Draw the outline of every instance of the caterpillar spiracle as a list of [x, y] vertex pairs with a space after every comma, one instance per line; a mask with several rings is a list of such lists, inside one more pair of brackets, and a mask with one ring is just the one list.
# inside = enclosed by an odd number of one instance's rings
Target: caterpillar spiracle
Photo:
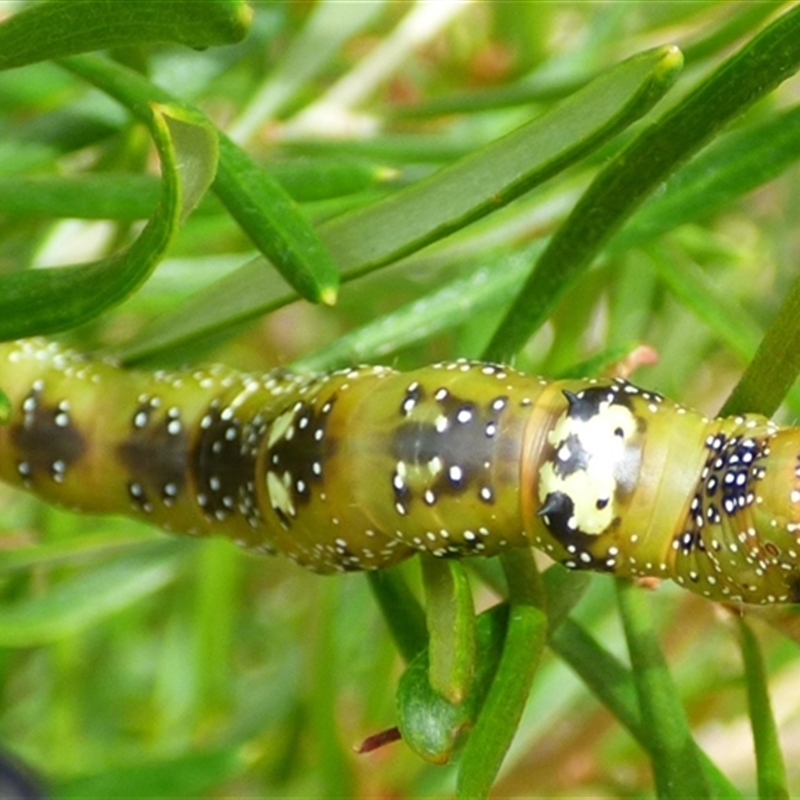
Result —
[[380, 569], [422, 550], [440, 556], [493, 555], [507, 548], [535, 546], [570, 568], [595, 570], [622, 576], [667, 578], [714, 600], [760, 603], [800, 602], [800, 428], [780, 428], [758, 414], [712, 420], [620, 379], [546, 381], [500, 365], [457, 361], [401, 373], [385, 367], [360, 367], [307, 378], [281, 371], [253, 376], [222, 367], [151, 373], [127, 371], [38, 339], [0, 344], [0, 386], [11, 402], [11, 419], [0, 427], [0, 478], [66, 506], [89, 511], [125, 513], [187, 535], [221, 534], [254, 551], [282, 554], [319, 573]]

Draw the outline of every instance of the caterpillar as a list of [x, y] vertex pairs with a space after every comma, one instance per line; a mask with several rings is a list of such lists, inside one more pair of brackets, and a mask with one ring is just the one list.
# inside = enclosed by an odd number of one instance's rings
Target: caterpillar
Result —
[[255, 376], [220, 366], [176, 371], [125, 371], [109, 361], [91, 360], [51, 342], [26, 340], [0, 345], [0, 387], [10, 400], [10, 420], [0, 427], [0, 479], [77, 510], [129, 514], [175, 532], [195, 536], [221, 534], [254, 551], [281, 554], [319, 573], [384, 568], [423, 550], [442, 557], [489, 556], [514, 547], [536, 546], [571, 569], [589, 569], [621, 576], [667, 578], [712, 600], [748, 603], [800, 602], [800, 428], [780, 428], [759, 414], [710, 419], [621, 379], [546, 381], [497, 364], [462, 361], [442, 363], [405, 373], [374, 365], [312, 376], [277, 371]]

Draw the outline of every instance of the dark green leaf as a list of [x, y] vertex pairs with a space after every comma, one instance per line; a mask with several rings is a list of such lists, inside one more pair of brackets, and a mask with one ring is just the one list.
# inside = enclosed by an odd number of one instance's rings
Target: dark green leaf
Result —
[[776, 411], [800, 372], [800, 276], [794, 281], [762, 340], [754, 357], [720, 412], [724, 415], [742, 413], [746, 411], [771, 415]]
[[452, 703], [430, 686], [430, 664], [427, 649], [409, 664], [398, 685], [397, 700], [399, 726], [406, 744], [424, 759], [433, 763], [446, 763], [472, 727], [488, 691], [497, 666], [505, 633], [508, 610], [506, 606], [499, 606], [478, 616], [476, 622], [476, 669], [470, 691], [461, 703]]
[[714, 72], [658, 121], [644, 130], [598, 175], [543, 253], [486, 351], [486, 358], [502, 360], [517, 352], [529, 337], [543, 322], [565, 292], [589, 266], [610, 238], [641, 203], [674, 172], [726, 125], [795, 72], [800, 65], [800, 9], [796, 8], [783, 15]]
[[10, 17], [0, 25], [0, 70], [89, 51], [153, 43], [177, 43], [199, 48], [236, 42], [244, 37], [248, 29], [252, 13], [244, 0], [137, 0], [131, 3], [102, 0], [52, 0], [48, 2], [35, 2], [23, 11]]
[[432, 688], [453, 704], [459, 704], [469, 691], [475, 667], [475, 632], [474, 609], [469, 582], [463, 566], [454, 560], [438, 558], [424, 554], [421, 558], [423, 583], [425, 589], [427, 625], [429, 636], [429, 681]]
[[401, 568], [368, 572], [370, 587], [380, 607], [385, 620], [400, 652], [406, 662], [410, 662], [426, 649], [428, 640], [424, 610], [409, 588], [403, 577]]
[[151, 128], [162, 162], [162, 193], [160, 202], [147, 225], [131, 246], [119, 255], [90, 264], [48, 269], [29, 270], [4, 278], [0, 286], [0, 338], [5, 339], [64, 330], [83, 323], [123, 300], [146, 279], [164, 255], [184, 214], [192, 209], [213, 177], [216, 164], [217, 144], [214, 129], [204, 122], [178, 108], [162, 106], [152, 110]]
[[[266, 254], [294, 288], [308, 299], [333, 304], [338, 284], [338, 273], [334, 262], [310, 224], [283, 190], [253, 158], [223, 134], [220, 138], [220, 159], [214, 190], [246, 233]], [[171, 102], [169, 94], [133, 71], [122, 66], [96, 56], [74, 56], [60, 61], [66, 68], [89, 81], [122, 103], [137, 117], [146, 119], [150, 102]], [[258, 279], [260, 284], [268, 283], [261, 273]]]
[[[673, 48], [660, 48], [637, 55], [618, 65], [545, 114], [451, 166], [385, 200], [331, 221], [320, 229], [320, 235], [348, 280], [398, 259], [444, 237], [495, 210], [583, 158], [651, 108], [673, 83], [681, 65], [680, 54]], [[215, 287], [203, 292], [164, 322], [157, 320], [125, 354], [148, 355], [168, 342], [185, 342], [214, 332], [217, 328], [246, 320], [291, 299], [290, 295], [277, 301], [275, 288], [263, 284], [257, 262], [225, 280], [224, 287]]]

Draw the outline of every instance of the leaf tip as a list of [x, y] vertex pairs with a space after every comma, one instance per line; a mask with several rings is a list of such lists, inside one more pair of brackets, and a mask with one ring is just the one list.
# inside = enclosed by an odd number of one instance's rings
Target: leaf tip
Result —
[[385, 165], [381, 165], [375, 168], [374, 175], [375, 179], [380, 183], [388, 183], [397, 180], [401, 176], [401, 172], [399, 169]]
[[329, 286], [322, 289], [319, 294], [319, 300], [322, 304], [333, 307], [337, 301], [338, 293], [337, 288], [333, 286]]
[[677, 45], [666, 45], [661, 48], [662, 54], [660, 64], [660, 68], [668, 72], [678, 71], [682, 69], [684, 62], [684, 57], [683, 53]]

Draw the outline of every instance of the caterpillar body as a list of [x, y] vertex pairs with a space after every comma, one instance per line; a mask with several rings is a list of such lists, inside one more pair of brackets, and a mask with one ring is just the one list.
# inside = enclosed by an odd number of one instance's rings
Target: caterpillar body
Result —
[[597, 570], [623, 576], [668, 578], [714, 600], [761, 603], [800, 601], [800, 428], [780, 428], [759, 414], [712, 420], [620, 379], [547, 381], [498, 365], [457, 360], [402, 374], [386, 367], [360, 367], [307, 378], [280, 371], [253, 376], [222, 367], [156, 373], [125, 371], [107, 361], [90, 360], [50, 342], [26, 340], [0, 345], [0, 387], [11, 402], [11, 419], [0, 428], [0, 478], [67, 506], [88, 511], [126, 513], [187, 535], [222, 534], [255, 551], [280, 553], [317, 572], [379, 569], [423, 550], [438, 556], [492, 555], [511, 547], [536, 546], [570, 568]]

